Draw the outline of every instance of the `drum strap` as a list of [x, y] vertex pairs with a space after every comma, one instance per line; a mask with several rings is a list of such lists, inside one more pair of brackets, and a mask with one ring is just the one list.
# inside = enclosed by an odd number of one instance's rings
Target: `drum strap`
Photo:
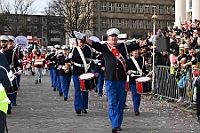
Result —
[[86, 62], [86, 60], [82, 51], [80, 47], [78, 46], [76, 47], [82, 60], [84, 67], [85, 72], [87, 72], [88, 68]]
[[[136, 76], [142, 76], [142, 70], [140, 68], [138, 63], [132, 55], [131, 57], [130, 57], [136, 67], [138, 72], [139, 72], [139, 75], [133, 75]], [[143, 60], [142, 69], [144, 64], [144, 59], [143, 57]]]
[[116, 59], [120, 61], [124, 68], [125, 74], [126, 72], [126, 61], [122, 55], [121, 54], [116, 47], [114, 47], [110, 44], [106, 45], [108, 46], [108, 48], [112, 54], [116, 57]]

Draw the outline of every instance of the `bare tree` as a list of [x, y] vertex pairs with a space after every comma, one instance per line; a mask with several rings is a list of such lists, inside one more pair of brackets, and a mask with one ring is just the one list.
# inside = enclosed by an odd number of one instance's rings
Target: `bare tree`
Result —
[[47, 15], [60, 16], [60, 23], [63, 23], [65, 32], [70, 36], [68, 37], [74, 37], [73, 31], [75, 30], [83, 32], [84, 32], [91, 29], [90, 25], [95, 8], [96, 10], [95, 6], [97, 3], [92, 0], [51, 0], [53, 1], [49, 2], [48, 7], [46, 7], [44, 11]]
[[12, 2], [5, 0], [0, 0], [0, 25], [7, 27], [8, 31], [8, 34], [12, 34], [12, 35], [16, 36], [24, 32], [26, 32], [27, 28], [27, 15], [29, 15], [33, 14], [34, 10], [32, 6], [34, 2], [34, 0], [14, 0], [14, 2]]

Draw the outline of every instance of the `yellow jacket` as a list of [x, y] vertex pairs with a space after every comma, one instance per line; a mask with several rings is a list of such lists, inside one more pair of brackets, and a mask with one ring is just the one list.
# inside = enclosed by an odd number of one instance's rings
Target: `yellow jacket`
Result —
[[10, 101], [7, 96], [3, 86], [0, 82], [0, 111], [2, 111], [6, 114], [7, 114], [8, 106], [8, 105], [10, 102]]

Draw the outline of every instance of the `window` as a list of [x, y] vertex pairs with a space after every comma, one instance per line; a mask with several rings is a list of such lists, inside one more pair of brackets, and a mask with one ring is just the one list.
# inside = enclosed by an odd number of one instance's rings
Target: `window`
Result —
[[131, 9], [134, 14], [136, 11], [136, 4], [132, 4], [132, 5]]
[[112, 3], [110, 3], [109, 7], [109, 11], [114, 12], [114, 4]]
[[34, 17], [34, 22], [38, 22], [38, 18], [36, 17]]
[[31, 17], [27, 17], [27, 21], [31, 21]]
[[156, 6], [152, 6], [152, 14], [156, 14]]
[[149, 5], [145, 5], [145, 13], [150, 13], [150, 10]]
[[46, 42], [46, 38], [44, 36], [43, 38], [43, 42]]
[[117, 3], [117, 12], [121, 12], [122, 11], [122, 7], [121, 3]]
[[192, 9], [192, 0], [189, 0], [189, 9]]
[[124, 28], [129, 28], [129, 20], [125, 19], [124, 22]]
[[27, 26], [27, 32], [31, 32], [31, 26]]
[[129, 12], [129, 4], [124, 4], [124, 12]]
[[136, 29], [137, 27], [136, 20], [132, 20], [132, 28]]
[[143, 13], [143, 5], [139, 5], [138, 8], [138, 13]]
[[37, 32], [37, 26], [34, 26], [34, 32]]
[[105, 3], [102, 3], [102, 11], [107, 11], [107, 3], [103, 2]]
[[106, 19], [102, 19], [102, 20], [101, 24], [102, 22], [102, 27], [105, 28], [107, 27], [107, 20]]
[[175, 14], [175, 7], [172, 7], [172, 14]]
[[159, 14], [163, 14], [163, 6], [159, 6]]
[[166, 8], [166, 14], [170, 14], [170, 7], [168, 5]]
[[86, 8], [85, 5], [82, 5], [82, 9], [81, 7], [82, 12], [86, 12]]
[[46, 18], [43, 17], [43, 21], [46, 21]]
[[122, 20], [121, 19], [117, 19], [117, 28], [121, 28], [122, 26]]
[[169, 22], [167, 20], [166, 25], [169, 26]]
[[114, 19], [110, 19], [110, 27], [115, 27], [114, 23]]
[[43, 31], [45, 34], [46, 30], [46, 27], [43, 27]]
[[7, 26], [4, 26], [4, 32], [10, 31], [9, 30]]
[[159, 28], [163, 28], [164, 24], [163, 26], [163, 21], [159, 21]]
[[18, 25], [17, 27], [17, 31], [22, 31], [22, 26]]
[[151, 28], [150, 23], [149, 19], [148, 21], [147, 19], [146, 25], [146, 29], [150, 29]]
[[140, 20], [139, 23], [139, 28], [143, 28], [143, 20]]

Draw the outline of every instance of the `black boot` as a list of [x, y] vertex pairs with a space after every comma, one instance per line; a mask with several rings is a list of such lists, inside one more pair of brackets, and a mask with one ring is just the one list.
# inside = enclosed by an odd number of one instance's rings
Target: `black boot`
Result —
[[78, 115], [82, 114], [81, 113], [81, 110], [75, 110]]
[[38, 84], [38, 80], [36, 80], [36, 84]]
[[66, 97], [64, 97], [64, 101], [67, 101], [69, 99]]
[[117, 133], [118, 129], [117, 128], [113, 128], [112, 131], [112, 133]]
[[61, 96], [63, 96], [63, 93], [61, 92], [58, 94]]
[[85, 109], [81, 111], [83, 112], [81, 113], [87, 114], [87, 110]]
[[41, 83], [41, 79], [39, 79], [39, 83]]

